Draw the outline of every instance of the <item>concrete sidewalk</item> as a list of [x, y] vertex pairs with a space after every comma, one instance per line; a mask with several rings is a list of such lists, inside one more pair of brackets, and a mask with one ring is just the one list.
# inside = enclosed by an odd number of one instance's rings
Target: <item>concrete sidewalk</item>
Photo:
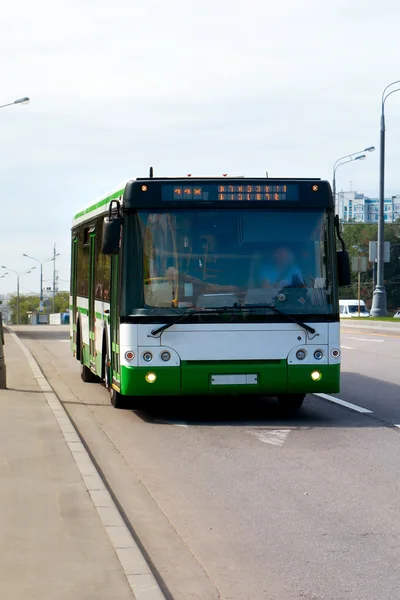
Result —
[[5, 600], [120, 600], [133, 600], [133, 593], [116, 554], [54, 416], [31, 370], [26, 357], [11, 335], [6, 333], [4, 346], [7, 370], [7, 390], [0, 390], [0, 597]]

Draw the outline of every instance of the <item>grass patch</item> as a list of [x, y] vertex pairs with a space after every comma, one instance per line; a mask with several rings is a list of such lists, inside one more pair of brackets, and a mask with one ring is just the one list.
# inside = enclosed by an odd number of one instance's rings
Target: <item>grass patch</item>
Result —
[[400, 324], [400, 319], [392, 317], [359, 317], [361, 318], [356, 317], [352, 317], [350, 318], [343, 319], [341, 320], [345, 322], [347, 320], [362, 322], [379, 321], [383, 321], [396, 322]]

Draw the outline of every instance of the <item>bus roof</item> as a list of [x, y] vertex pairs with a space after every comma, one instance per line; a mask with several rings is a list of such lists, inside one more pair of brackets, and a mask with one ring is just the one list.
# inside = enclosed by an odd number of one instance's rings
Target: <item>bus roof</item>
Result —
[[[137, 182], [146, 183], [167, 181], [165, 182], [179, 182], [183, 184], [190, 181], [194, 184], [197, 181], [223, 182], [227, 180], [231, 182], [235, 178], [231, 176], [207, 177], [202, 177], [185, 176], [181, 177], [140, 177], [125, 181], [119, 186], [105, 195], [98, 198], [73, 216], [72, 228], [83, 222], [88, 221], [95, 217], [107, 212], [110, 202], [115, 199], [123, 198], [125, 189], [130, 184]], [[268, 184], [270, 181], [272, 186], [274, 183], [315, 182], [321, 182], [321, 178], [290, 178], [286, 177], [282, 178], [274, 177], [245, 177], [241, 176], [236, 178], [241, 181], [243, 183], [247, 181], [258, 182]]]
[[73, 216], [73, 226], [77, 225], [81, 222], [88, 220], [92, 217], [96, 216], [105, 212], [107, 212], [108, 206], [112, 199], [116, 199], [122, 196], [127, 183], [127, 180], [119, 186], [104, 196], [99, 197], [93, 202], [84, 207], [84, 208]]

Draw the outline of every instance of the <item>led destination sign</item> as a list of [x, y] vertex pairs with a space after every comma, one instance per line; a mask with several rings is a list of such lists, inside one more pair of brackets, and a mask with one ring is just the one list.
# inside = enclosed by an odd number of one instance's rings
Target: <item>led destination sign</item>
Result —
[[185, 185], [163, 184], [161, 189], [162, 201], [206, 201], [210, 202], [221, 201], [235, 202], [246, 201], [299, 201], [299, 192], [297, 184], [268, 185], [262, 184], [223, 184]]

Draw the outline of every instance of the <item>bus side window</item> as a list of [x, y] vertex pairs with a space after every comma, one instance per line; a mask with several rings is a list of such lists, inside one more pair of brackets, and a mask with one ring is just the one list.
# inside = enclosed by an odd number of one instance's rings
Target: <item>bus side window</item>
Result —
[[344, 308], [345, 310], [345, 306], [341, 305], [340, 306], [340, 314], [342, 314], [345, 312]]

